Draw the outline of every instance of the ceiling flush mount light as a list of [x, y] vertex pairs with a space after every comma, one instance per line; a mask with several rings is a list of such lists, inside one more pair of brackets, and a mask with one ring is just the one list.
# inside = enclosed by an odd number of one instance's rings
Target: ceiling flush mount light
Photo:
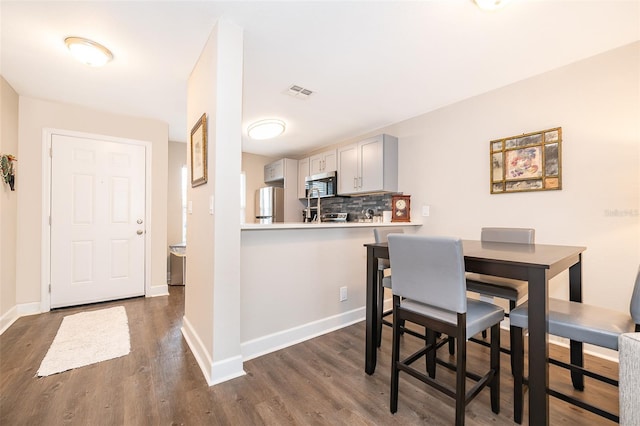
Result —
[[283, 121], [275, 119], [266, 119], [254, 123], [249, 126], [248, 130], [248, 134], [251, 139], [258, 140], [270, 139], [275, 137], [283, 133], [285, 129], [285, 124]]
[[113, 59], [113, 55], [109, 49], [94, 41], [80, 37], [66, 37], [65, 43], [72, 54], [76, 59], [85, 64], [96, 67], [105, 65], [108, 62]]
[[477, 5], [480, 9], [489, 11], [499, 9], [505, 6], [512, 1], [510, 0], [474, 0]]

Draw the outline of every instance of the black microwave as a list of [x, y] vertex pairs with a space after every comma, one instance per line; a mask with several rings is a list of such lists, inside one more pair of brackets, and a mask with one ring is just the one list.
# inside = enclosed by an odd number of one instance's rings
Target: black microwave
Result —
[[321, 198], [337, 196], [337, 173], [333, 171], [320, 174], [313, 175], [305, 178], [305, 196], [313, 198], [319, 197]]

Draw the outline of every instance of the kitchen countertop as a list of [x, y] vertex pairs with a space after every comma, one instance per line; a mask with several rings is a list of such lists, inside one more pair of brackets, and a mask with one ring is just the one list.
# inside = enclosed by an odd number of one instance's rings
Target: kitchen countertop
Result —
[[288, 223], [263, 224], [251, 223], [241, 224], [241, 230], [275, 230], [298, 229], [310, 229], [333, 228], [362, 228], [385, 227], [422, 226], [422, 223], [412, 222], [394, 222], [390, 223], [376, 222], [368, 222], [364, 223], [358, 222], [329, 222], [313, 223], [292, 222]]

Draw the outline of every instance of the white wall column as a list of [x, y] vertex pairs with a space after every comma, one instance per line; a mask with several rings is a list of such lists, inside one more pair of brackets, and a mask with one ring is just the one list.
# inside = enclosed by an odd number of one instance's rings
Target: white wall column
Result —
[[[207, 114], [208, 164], [208, 183], [194, 188], [189, 185], [187, 197], [192, 208], [187, 217], [187, 281], [185, 295], [185, 312], [183, 332], [209, 384], [212, 385], [244, 374], [240, 344], [240, 193], [243, 44], [242, 29], [229, 21], [221, 20], [215, 26], [189, 79], [187, 109], [189, 141], [191, 128], [203, 114]], [[187, 144], [187, 162], [190, 169], [190, 144]]]

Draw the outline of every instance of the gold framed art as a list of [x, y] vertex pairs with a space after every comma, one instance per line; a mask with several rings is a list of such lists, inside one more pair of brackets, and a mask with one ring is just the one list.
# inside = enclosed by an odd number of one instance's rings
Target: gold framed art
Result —
[[392, 196], [392, 202], [391, 206], [392, 212], [392, 222], [410, 222], [410, 195], [397, 194]]
[[200, 118], [191, 130], [190, 150], [191, 158], [191, 182], [193, 188], [207, 183], [207, 125], [206, 112]]
[[515, 192], [558, 190], [562, 189], [561, 180], [561, 157], [562, 127], [549, 129], [490, 141], [490, 194], [497, 194]]

